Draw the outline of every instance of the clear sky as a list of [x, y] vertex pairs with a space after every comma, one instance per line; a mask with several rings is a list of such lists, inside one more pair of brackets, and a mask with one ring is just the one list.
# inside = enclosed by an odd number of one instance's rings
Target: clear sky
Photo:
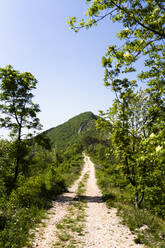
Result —
[[0, 0], [0, 30], [1, 34], [0, 45], [0, 66], [2, 67], [11, 64], [13, 67], [21, 72], [30, 71], [38, 80], [37, 90], [34, 92], [35, 96], [35, 102], [39, 104], [42, 111], [39, 116], [43, 125], [43, 130], [59, 125], [70, 118], [80, 113], [87, 111], [91, 111], [97, 115], [99, 110], [105, 110], [112, 105], [113, 94], [109, 89], [105, 88], [103, 80], [104, 74], [104, 70], [101, 65], [101, 58], [104, 54], [109, 44], [113, 44], [119, 42], [115, 35], [117, 30], [119, 30], [119, 24], [113, 24], [108, 20], [102, 22], [98, 26], [87, 31], [83, 29], [77, 34], [70, 30], [67, 24], [67, 17], [72, 16], [82, 17], [87, 8], [84, 0], [13, 0]]

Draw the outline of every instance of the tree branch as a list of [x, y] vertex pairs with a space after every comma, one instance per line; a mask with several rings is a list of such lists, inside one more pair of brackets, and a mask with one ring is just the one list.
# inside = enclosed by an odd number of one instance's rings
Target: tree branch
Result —
[[[141, 26], [146, 29], [164, 38], [165, 38], [165, 32], [162, 33], [155, 30], [150, 27], [145, 25], [138, 20], [138, 19], [133, 16], [134, 20]], [[119, 9], [123, 11], [129, 15], [129, 13], [127, 9], [122, 7], [114, 2], [115, 1], [111, 0], [112, 4], [113, 4]]]

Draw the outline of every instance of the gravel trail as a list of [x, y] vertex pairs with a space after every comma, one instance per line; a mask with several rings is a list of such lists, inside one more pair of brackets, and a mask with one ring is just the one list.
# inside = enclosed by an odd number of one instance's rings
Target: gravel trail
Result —
[[44, 219], [39, 227], [35, 229], [35, 237], [33, 242], [32, 245], [33, 248], [37, 247], [40, 248], [53, 248], [54, 244], [54, 243], [58, 241], [57, 234], [56, 236], [57, 232], [56, 224], [60, 222], [67, 214], [67, 209], [68, 207], [72, 202], [76, 195], [76, 191], [78, 186], [78, 184], [82, 179], [84, 175], [88, 170], [88, 164], [85, 164], [80, 177], [79, 178], [74, 184], [73, 186], [68, 189], [68, 192], [58, 196], [56, 200], [56, 201], [53, 202], [53, 207], [49, 210], [48, 214], [47, 219]]
[[86, 193], [86, 198], [88, 202], [88, 207], [86, 210], [87, 219], [86, 217], [86, 229], [85, 231], [86, 235], [82, 239], [83, 244], [84, 242], [83, 248], [89, 248], [93, 247], [98, 248], [140, 248], [144, 247], [143, 245], [135, 244], [134, 240], [135, 236], [132, 235], [128, 227], [124, 226], [125, 225], [120, 224], [120, 218], [116, 214], [117, 209], [111, 208], [113, 209], [108, 209], [105, 204], [102, 200], [102, 195], [96, 183], [95, 170], [93, 163], [90, 161], [89, 157], [85, 157], [85, 160], [90, 172], [90, 176], [88, 181]]
[[86, 221], [85, 225], [84, 230], [85, 235], [77, 237], [75, 237], [78, 242], [75, 248], [93, 248], [91, 247], [100, 248], [144, 248], [144, 246], [139, 244], [135, 244], [134, 240], [135, 236], [131, 234], [130, 230], [124, 225], [120, 224], [121, 220], [116, 214], [116, 208], [108, 209], [105, 204], [102, 200], [102, 195], [96, 183], [95, 170], [94, 166], [89, 157], [84, 155], [84, 159], [85, 163], [80, 177], [68, 191], [67, 193], [58, 196], [57, 200], [53, 202], [53, 206], [50, 210], [48, 215], [48, 219], [43, 220], [45, 227], [40, 226], [35, 232], [36, 232], [35, 238], [33, 244], [33, 248], [37, 247], [42, 248], [53, 248], [55, 243], [59, 241], [57, 237], [57, 231], [56, 224], [60, 222], [67, 214], [68, 205], [72, 205], [73, 201], [76, 196], [76, 191], [79, 183], [87, 171], [89, 174], [89, 178], [88, 182], [86, 186], [86, 192], [84, 196], [87, 201], [87, 207], [85, 211], [86, 217]]

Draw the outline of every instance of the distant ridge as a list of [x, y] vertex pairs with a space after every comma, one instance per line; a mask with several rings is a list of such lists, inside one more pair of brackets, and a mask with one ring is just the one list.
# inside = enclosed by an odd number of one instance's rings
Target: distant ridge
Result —
[[91, 132], [95, 132], [96, 131], [95, 126], [95, 122], [99, 117], [95, 115], [91, 112], [84, 112], [70, 119], [64, 123], [53, 128], [51, 128], [43, 132], [50, 140], [51, 144], [52, 147], [56, 146], [61, 148], [62, 147], [68, 146], [68, 145], [76, 143], [78, 140], [91, 131]]

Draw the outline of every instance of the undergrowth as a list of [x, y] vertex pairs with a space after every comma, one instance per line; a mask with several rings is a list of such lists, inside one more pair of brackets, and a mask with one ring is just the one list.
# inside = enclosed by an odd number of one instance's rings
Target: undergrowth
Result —
[[[135, 208], [135, 207], [130, 196], [129, 189], [125, 186], [119, 186], [118, 182], [113, 182], [114, 178], [113, 179], [114, 175], [110, 173], [107, 173], [107, 169], [109, 165], [105, 166], [100, 165], [102, 164], [101, 160], [100, 163], [93, 155], [93, 161], [95, 165], [96, 169], [96, 174], [97, 180], [99, 187], [102, 191], [103, 199], [106, 203], [108, 208], [114, 207], [118, 209], [117, 214], [122, 218], [122, 224], [127, 225], [130, 229], [132, 233], [136, 234], [135, 243], [140, 244], [144, 244], [150, 248], [165, 248], [165, 221], [159, 217], [153, 214], [152, 211], [147, 209], [143, 206], [139, 209]], [[121, 185], [124, 185], [124, 179], [123, 182], [121, 180]], [[90, 155], [92, 159], [92, 154], [90, 154]]]
[[[83, 162], [83, 158], [81, 152], [74, 151], [76, 153], [69, 151], [59, 155], [57, 160], [53, 151], [47, 151], [40, 149], [38, 149], [32, 159], [25, 176], [24, 174], [20, 174], [18, 178], [17, 183], [13, 189], [8, 192], [6, 192], [0, 188], [0, 248], [12, 248], [31, 247], [31, 236], [28, 231], [36, 226], [45, 215], [46, 211], [52, 206], [52, 200], [55, 200], [57, 195], [67, 190], [67, 188], [80, 174]], [[0, 187], [2, 185], [0, 181]]]

